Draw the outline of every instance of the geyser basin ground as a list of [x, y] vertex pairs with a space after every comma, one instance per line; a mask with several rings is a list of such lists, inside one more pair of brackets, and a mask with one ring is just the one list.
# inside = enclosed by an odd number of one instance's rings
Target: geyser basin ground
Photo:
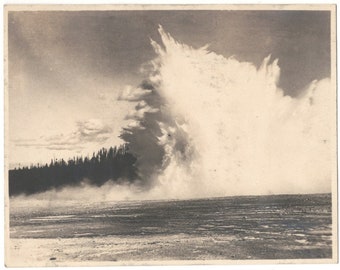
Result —
[[248, 196], [187, 200], [113, 202], [58, 206], [38, 207], [29, 208], [12, 205], [10, 211], [10, 241], [9, 245], [10, 259], [16, 266], [25, 265], [61, 265], [73, 262], [95, 261], [108, 262], [121, 261], [190, 260], [248, 260], [271, 259], [311, 259], [332, 257], [331, 194], [318, 194], [316, 195], [294, 195]]

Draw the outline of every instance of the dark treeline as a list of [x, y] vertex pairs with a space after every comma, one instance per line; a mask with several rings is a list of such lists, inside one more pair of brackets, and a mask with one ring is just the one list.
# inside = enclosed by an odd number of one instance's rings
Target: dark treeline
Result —
[[88, 157], [75, 157], [66, 161], [62, 159], [60, 160], [51, 160], [50, 164], [41, 165], [39, 164], [28, 167], [18, 168], [9, 171], [9, 195], [23, 194], [31, 194], [48, 190], [54, 188], [59, 188], [68, 185], [77, 185], [85, 179], [90, 184], [100, 186], [109, 180], [117, 182], [122, 181], [132, 181], [137, 178], [137, 174], [135, 166], [136, 159], [128, 150], [128, 146], [125, 144], [119, 147], [109, 148], [108, 150], [104, 148], [93, 154], [92, 158]]

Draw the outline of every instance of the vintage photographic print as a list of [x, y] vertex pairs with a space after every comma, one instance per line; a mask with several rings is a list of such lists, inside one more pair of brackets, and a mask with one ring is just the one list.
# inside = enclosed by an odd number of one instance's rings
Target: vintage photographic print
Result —
[[108, 6], [64, 5], [7, 5], [5, 9], [5, 162], [5, 214], [5, 262], [9, 267], [68, 266], [205, 264], [314, 263], [337, 263], [336, 56], [335, 5], [112, 5]]

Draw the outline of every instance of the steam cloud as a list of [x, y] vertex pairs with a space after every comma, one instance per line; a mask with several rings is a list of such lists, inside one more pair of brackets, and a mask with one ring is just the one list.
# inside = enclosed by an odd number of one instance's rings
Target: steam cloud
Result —
[[149, 64], [148, 79], [135, 89], [129, 88], [121, 98], [136, 103], [135, 111], [127, 117], [133, 120], [131, 125], [125, 128], [121, 136], [130, 146], [131, 151], [138, 157], [138, 166], [141, 180], [150, 188], [149, 195], [164, 198], [181, 198], [235, 195], [293, 193], [307, 193], [330, 192], [331, 188], [332, 128], [333, 111], [330, 80], [313, 81], [298, 98], [284, 96], [284, 91], [277, 86], [280, 75], [278, 60], [271, 61], [270, 55], [264, 59], [262, 64], [258, 69], [252, 63], [240, 62], [233, 58], [227, 58], [208, 51], [206, 47], [195, 49], [177, 42], [159, 26], [159, 30], [162, 40], [162, 46], [151, 40], [152, 45], [158, 56]]

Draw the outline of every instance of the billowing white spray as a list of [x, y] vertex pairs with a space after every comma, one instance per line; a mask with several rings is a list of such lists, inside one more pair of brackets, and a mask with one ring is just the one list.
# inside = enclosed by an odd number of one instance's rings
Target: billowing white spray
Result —
[[[146, 147], [151, 141], [162, 149], [160, 161], [152, 164], [152, 174], [140, 176], [146, 181], [152, 180], [152, 188], [148, 193], [150, 197], [171, 198], [184, 198], [234, 195], [331, 192], [331, 148], [332, 142], [331, 129], [334, 104], [331, 99], [331, 87], [329, 79], [312, 82], [298, 98], [292, 98], [284, 95], [282, 90], [277, 87], [280, 74], [277, 60], [271, 61], [269, 55], [258, 69], [252, 63], [240, 62], [233, 58], [227, 58], [208, 51], [206, 47], [197, 50], [177, 42], [160, 27], [159, 31], [164, 47], [151, 40], [158, 57], [151, 62], [148, 81], [152, 88], [136, 89], [133, 100], [139, 102], [135, 114], [133, 126], [128, 129], [130, 136], [126, 141], [131, 144], [132, 151], [144, 160], [138, 164], [141, 168], [150, 164], [145, 156], [154, 153]], [[140, 137], [141, 133], [151, 121], [158, 123], [147, 126], [155, 137]], [[151, 96], [158, 96], [161, 101], [156, 104], [148, 102]]]

